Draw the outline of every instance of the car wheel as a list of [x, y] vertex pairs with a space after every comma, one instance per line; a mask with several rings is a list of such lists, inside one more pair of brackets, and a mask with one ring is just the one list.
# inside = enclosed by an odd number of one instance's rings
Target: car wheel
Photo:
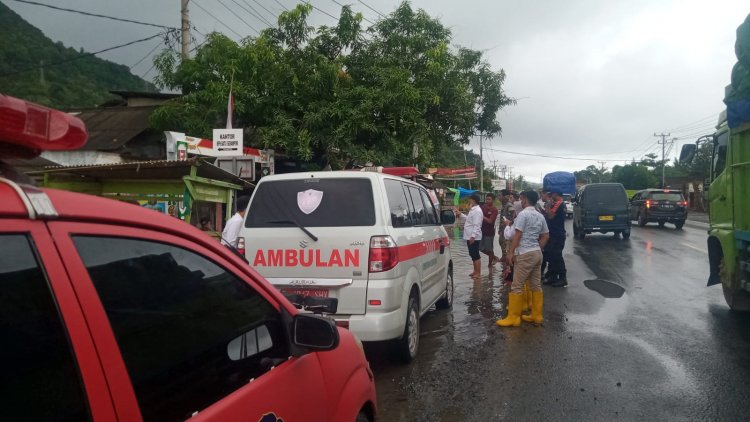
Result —
[[662, 228], [665, 226], [665, 222], [663, 221], [659, 221], [661, 222], [658, 222], [659, 227]]
[[443, 297], [438, 300], [435, 305], [437, 309], [448, 309], [452, 308], [453, 299], [454, 293], [454, 286], [453, 279], [452, 270], [453, 269], [449, 268], [446, 279], [446, 289]]
[[404, 363], [410, 363], [417, 355], [419, 343], [419, 312], [418, 301], [415, 293], [411, 293], [408, 302], [405, 325], [404, 331], [402, 337], [396, 340], [394, 350], [396, 359]]
[[677, 221], [679, 222], [675, 222], [675, 226], [677, 230], [678, 230], [682, 229], [685, 223], [685, 221]]
[[578, 239], [582, 240], [585, 239], [586, 234], [584, 230], [580, 229], [579, 228], [578, 236], [577, 234]]
[[643, 227], [646, 226], [647, 222], [647, 221], [644, 215], [640, 213], [638, 213], [638, 218], [637, 218], [639, 227]]
[[573, 224], [573, 231], [574, 237], [578, 237], [579, 231], [579, 230], [576, 224], [574, 222]]
[[622, 233], [622, 238], [625, 240], [629, 239], [631, 234], [631, 232], [629, 228], [628, 230], [624, 230]]

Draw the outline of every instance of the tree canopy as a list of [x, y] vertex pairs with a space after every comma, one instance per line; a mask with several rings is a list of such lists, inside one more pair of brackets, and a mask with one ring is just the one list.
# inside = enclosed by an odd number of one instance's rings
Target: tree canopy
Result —
[[[347, 6], [342, 7], [337, 25], [314, 28], [306, 23], [313, 6], [301, 4], [279, 16], [277, 27], [264, 30], [258, 37], [246, 38], [238, 43], [219, 33], [210, 34], [193, 58], [180, 61], [175, 52], [166, 50], [157, 59], [156, 66], [160, 73], [157, 82], [164, 88], [181, 91], [183, 96], [164, 105], [152, 117], [152, 123], [157, 129], [183, 131], [195, 136], [210, 136], [213, 127], [224, 127], [228, 93], [231, 87], [235, 102], [235, 127], [245, 128], [245, 143], [252, 146], [277, 149], [301, 160], [329, 164], [335, 168], [371, 162], [381, 165], [465, 165], [463, 146], [475, 135], [495, 136], [502, 133], [497, 111], [515, 102], [503, 92], [504, 71], [492, 69], [479, 51], [453, 46], [451, 31], [422, 10], [415, 10], [405, 1], [393, 12], [365, 30], [362, 26], [363, 17]], [[418, 150], [418, 158], [413, 158], [413, 150]]]

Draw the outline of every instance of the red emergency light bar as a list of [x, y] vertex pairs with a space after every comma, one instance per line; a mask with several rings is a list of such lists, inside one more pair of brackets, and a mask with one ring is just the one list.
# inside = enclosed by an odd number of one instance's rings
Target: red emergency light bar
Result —
[[15, 151], [21, 153], [37, 155], [42, 151], [51, 150], [73, 150], [82, 147], [88, 139], [88, 133], [82, 120], [72, 115], [45, 107], [9, 96], [0, 95], [0, 144], [12, 144], [16, 148], [11, 148], [11, 153]]
[[416, 167], [382, 167], [382, 173], [387, 174], [394, 176], [407, 177], [412, 177], [417, 175], [420, 173]]

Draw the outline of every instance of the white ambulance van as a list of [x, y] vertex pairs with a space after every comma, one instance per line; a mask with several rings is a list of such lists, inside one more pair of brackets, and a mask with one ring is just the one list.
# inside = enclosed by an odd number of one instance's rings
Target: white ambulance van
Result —
[[451, 308], [453, 299], [453, 269], [449, 237], [442, 224], [452, 224], [455, 218], [451, 210], [440, 214], [437, 199], [419, 184], [403, 178], [375, 172], [339, 171], [275, 175], [262, 178], [252, 196], [240, 235], [240, 245], [244, 244], [246, 257], [252, 267], [288, 296], [334, 298], [338, 301], [337, 311], [333, 316], [338, 325], [347, 327], [363, 341], [391, 341], [397, 359], [408, 362], [416, 357], [419, 343], [419, 319], [434, 305], [438, 308]]

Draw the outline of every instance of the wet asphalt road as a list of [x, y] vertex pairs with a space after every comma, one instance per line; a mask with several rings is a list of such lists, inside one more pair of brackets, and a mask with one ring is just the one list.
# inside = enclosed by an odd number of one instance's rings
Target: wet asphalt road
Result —
[[582, 241], [573, 238], [569, 221], [565, 252], [569, 284], [568, 288], [545, 287], [545, 323], [540, 328], [523, 323], [521, 327], [499, 328], [493, 322], [503, 315], [508, 289], [498, 269], [488, 275], [486, 265], [478, 282], [468, 278], [470, 261], [462, 241], [452, 243], [455, 269], [455, 299], [452, 311], [429, 311], [422, 319], [419, 357], [410, 366], [389, 362], [382, 344], [365, 347], [376, 377], [381, 421], [611, 420], [747, 420], [750, 409], [750, 316], [730, 312], [724, 301], [720, 286], [705, 287], [707, 272], [705, 230], [687, 226], [679, 232], [669, 225], [662, 229], [657, 226], [633, 227], [631, 240], [595, 234]]

